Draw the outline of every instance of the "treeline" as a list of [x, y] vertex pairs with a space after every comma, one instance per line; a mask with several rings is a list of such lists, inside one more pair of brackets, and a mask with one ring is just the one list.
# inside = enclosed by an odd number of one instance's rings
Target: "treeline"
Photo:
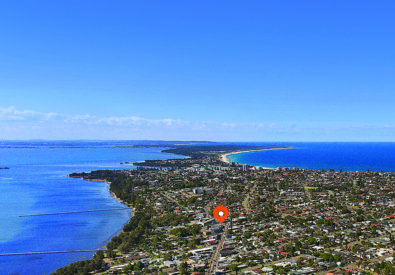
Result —
[[124, 226], [123, 232], [113, 238], [106, 246], [107, 252], [109, 256], [114, 255], [113, 250], [117, 250], [122, 253], [126, 253], [131, 251], [143, 241], [145, 237], [149, 235], [152, 228], [150, 221], [151, 217], [154, 215], [154, 211], [151, 207], [147, 207], [142, 211], [135, 212], [129, 223]]
[[135, 193], [133, 193], [133, 188], [137, 186], [144, 186], [148, 185], [148, 181], [133, 181], [131, 177], [121, 174], [120, 176], [114, 177], [110, 180], [111, 184], [110, 185], [110, 191], [116, 195], [119, 199], [132, 206], [138, 211], [143, 209], [146, 203], [146, 201], [142, 197]]
[[199, 234], [201, 227], [200, 225], [193, 225], [191, 226], [174, 228], [169, 231], [170, 236], [171, 235], [174, 235], [178, 237], [194, 236], [198, 234]]
[[206, 183], [202, 181], [196, 181], [192, 182], [184, 182], [177, 184], [176, 184], [172, 186], [171, 187], [172, 190], [178, 190], [188, 188], [194, 188], [207, 186], [207, 183]]
[[81, 173], [73, 173], [69, 174], [69, 177], [80, 178], [82, 178], [86, 180], [100, 179], [101, 180], [111, 181], [113, 178], [118, 177], [121, 175], [120, 171], [110, 170], [96, 170], [88, 173], [83, 172]]
[[[145, 200], [131, 192], [133, 186], [141, 186], [148, 183], [145, 181], [132, 181], [130, 177], [120, 171], [104, 170], [98, 170], [87, 173], [73, 173], [69, 175], [70, 177], [81, 178], [88, 180], [96, 179], [104, 180], [110, 182], [110, 191], [114, 193], [117, 197], [136, 208], [136, 211], [128, 224], [125, 225], [122, 233], [117, 236], [113, 237], [111, 241], [106, 245], [107, 249], [106, 253], [111, 257], [117, 254], [112, 250], [117, 249], [122, 252], [130, 252], [134, 246], [139, 244], [143, 240], [142, 236], [151, 228], [149, 221], [154, 213], [154, 210], [150, 207], [145, 207]], [[52, 274], [61, 275], [88, 274], [93, 271], [100, 270], [103, 266], [104, 253], [101, 250], [95, 253], [93, 259], [73, 263], [57, 270]], [[139, 211], [139, 209], [143, 209], [145, 211]]]
[[135, 180], [131, 177], [124, 173], [124, 171], [114, 170], [96, 170], [89, 173], [75, 173], [69, 174], [69, 177], [78, 178], [82, 178], [86, 180], [102, 180], [110, 182], [110, 191], [117, 196], [120, 200], [136, 208], [136, 210], [140, 210], [144, 208], [145, 204], [145, 200], [136, 194], [132, 192], [134, 187], [140, 186], [144, 186], [148, 185], [148, 181], [144, 180]]
[[161, 216], [163, 217], [158, 217], [153, 219], [152, 224], [160, 227], [167, 226], [175, 226], [189, 222], [189, 218], [185, 216], [176, 214], [174, 213], [170, 213], [168, 214]]
[[[110, 182], [110, 191], [114, 193], [117, 197], [135, 208], [134, 215], [130, 220], [123, 228], [123, 232], [116, 236], [107, 244], [105, 253], [108, 258], [116, 258], [117, 252], [127, 253], [139, 247], [144, 248], [157, 249], [157, 247], [169, 248], [169, 244], [163, 241], [164, 237], [162, 233], [157, 232], [156, 227], [184, 225], [190, 222], [192, 218], [187, 216], [170, 213], [156, 218], [156, 213], [153, 207], [149, 205], [148, 206], [142, 195], [145, 191], [141, 190], [138, 194], [133, 192], [133, 187], [149, 185], [147, 181], [141, 180], [131, 177], [122, 171], [102, 170], [97, 170], [90, 173], [73, 173], [68, 176], [86, 179], [100, 179]], [[74, 263], [57, 270], [54, 274], [86, 274], [103, 268], [103, 259], [104, 255], [103, 251], [98, 251], [95, 255], [92, 260], [88, 260]], [[173, 232], [177, 235], [197, 235], [200, 231], [200, 226], [188, 226], [185, 231]], [[192, 248], [196, 247], [200, 243], [200, 239], [193, 239], [188, 245]]]
[[86, 275], [93, 271], [99, 270], [102, 268], [104, 255], [103, 251], [99, 250], [94, 254], [93, 259], [89, 260], [81, 261], [69, 264], [68, 266], [61, 268], [57, 270], [53, 273], [51, 274], [60, 275], [73, 275], [77, 274], [82, 275]]

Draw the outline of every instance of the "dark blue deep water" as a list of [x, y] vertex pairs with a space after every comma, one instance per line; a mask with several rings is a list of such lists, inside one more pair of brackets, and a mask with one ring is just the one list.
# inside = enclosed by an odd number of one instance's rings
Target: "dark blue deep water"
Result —
[[[378, 143], [374, 142], [365, 143], [353, 142], [288, 142], [286, 143], [276, 143], [280, 145], [289, 145], [294, 147], [294, 149], [284, 150], [260, 151], [230, 155], [228, 159], [235, 162], [265, 167], [274, 168], [279, 166], [284, 167], [292, 167], [296, 166], [300, 168], [327, 170], [331, 169], [347, 171], [365, 171], [369, 169], [371, 171], [395, 171], [395, 143], [383, 142]], [[261, 144], [276, 144], [274, 143], [258, 143]]]
[[[95, 170], [100, 169], [131, 169], [132, 165], [120, 165], [120, 162], [142, 161], [148, 159], [158, 159], [181, 158], [178, 156], [159, 152], [164, 148], [135, 148], [113, 147], [112, 144], [77, 142], [3, 142], [0, 146], [0, 167], [8, 166], [9, 170], [0, 169], [0, 253], [75, 250], [95, 249], [106, 244], [109, 239], [120, 231], [125, 223], [129, 221], [131, 210], [82, 213], [76, 214], [24, 217], [18, 217], [22, 215], [87, 210], [117, 208], [125, 206], [112, 197], [108, 190], [108, 183], [88, 181], [66, 177], [69, 173]], [[0, 256], [0, 274], [48, 274], [53, 271], [72, 262], [91, 258], [93, 252], [78, 253], [20, 256]]]

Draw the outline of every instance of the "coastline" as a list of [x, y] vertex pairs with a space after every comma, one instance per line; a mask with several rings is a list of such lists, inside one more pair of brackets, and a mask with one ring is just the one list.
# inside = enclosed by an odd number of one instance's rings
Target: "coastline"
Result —
[[[107, 185], [107, 190], [111, 197], [115, 199], [130, 209], [129, 214], [129, 220], [123, 224], [123, 226], [124, 226], [131, 221], [130, 220], [133, 217], [134, 213], [134, 208], [132, 208], [126, 203], [115, 195], [110, 189], [111, 182], [101, 179], [87, 179], [79, 178], [79, 179], [88, 181], [101, 182], [106, 183]], [[123, 227], [118, 230], [118, 231], [114, 233], [105, 241], [100, 244], [97, 248], [99, 249], [106, 250], [106, 244], [111, 241], [112, 238], [118, 235], [123, 232]]]
[[105, 252], [106, 250], [106, 244], [110, 242], [112, 238], [118, 235], [123, 232], [123, 228], [125, 225], [129, 223], [132, 218], [134, 214], [134, 208], [132, 208], [126, 204], [123, 200], [119, 199], [110, 189], [110, 184], [112, 183], [104, 180], [98, 180], [107, 183], [107, 189], [108, 191], [111, 195], [114, 198], [118, 201], [125, 205], [126, 207], [130, 209], [129, 214], [129, 220], [122, 225], [124, 226], [118, 230], [118, 231], [113, 234], [97, 248], [101, 248], [102, 247]]
[[[128, 206], [125, 202], [117, 197], [110, 189], [111, 182], [107, 181], [103, 179], [85, 179], [82, 177], [71, 177], [74, 178], [78, 178], [82, 180], [89, 181], [99, 182], [103, 182], [107, 183], [107, 189], [111, 196], [123, 204], [128, 208], [130, 208], [133, 212], [133, 209]], [[69, 174], [68, 177], [70, 177]]]
[[[231, 155], [246, 153], [252, 152], [263, 151], [280, 150], [289, 149], [293, 149], [293, 147], [289, 147], [291, 146], [284, 148], [277, 148], [259, 149], [255, 150], [237, 151], [231, 152], [229, 153], [221, 154], [220, 159], [222, 162], [227, 163], [229, 164], [230, 162], [227, 157]], [[261, 168], [268, 169], [274, 169], [276, 168], [263, 167]]]
[[[129, 221], [128, 221], [123, 225], [126, 225], [130, 220], [133, 217], [134, 213], [134, 208], [132, 208], [126, 203], [115, 195], [110, 189], [111, 182], [103, 180], [92, 180], [95, 181], [99, 181], [107, 183], [107, 189], [109, 193], [115, 199], [120, 202], [128, 208], [130, 209], [129, 216]], [[118, 232], [113, 234], [105, 243], [105, 244], [109, 242], [114, 236], [116, 236], [122, 232], [123, 232], [123, 226]]]
[[113, 197], [117, 200], [123, 204], [132, 211], [130, 213], [130, 218], [134, 217], [133, 216], [134, 210], [134, 208], [132, 208], [126, 203], [115, 195], [110, 189], [110, 185], [111, 183], [106, 181], [107, 184], [108, 182], [108, 190], [109, 192], [112, 196]]

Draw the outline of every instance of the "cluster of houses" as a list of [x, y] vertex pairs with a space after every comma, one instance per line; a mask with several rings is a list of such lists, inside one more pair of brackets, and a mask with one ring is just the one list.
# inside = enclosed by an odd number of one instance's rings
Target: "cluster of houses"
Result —
[[[171, 231], [175, 226], [164, 226], [156, 228], [169, 246], [157, 244], [126, 254], [119, 254], [114, 260], [108, 260], [108, 274], [122, 273], [130, 263], [139, 263], [140, 268], [136, 268], [131, 272], [138, 274], [204, 274], [210, 272], [217, 274], [370, 274], [379, 273], [384, 263], [391, 266], [395, 261], [395, 242], [393, 236], [395, 229], [395, 174], [387, 172], [341, 172], [292, 168], [284, 169], [228, 169], [220, 169], [216, 166], [205, 166], [193, 165], [183, 169], [142, 169], [125, 171], [133, 181], [146, 181], [147, 185], [133, 187], [132, 192], [139, 193], [149, 205], [154, 206], [159, 216], [175, 214], [187, 217], [187, 222], [177, 226], [182, 229], [195, 225], [199, 226], [198, 234], [183, 236], [172, 235]], [[229, 209], [230, 215], [222, 225], [212, 217], [212, 209], [218, 205], [224, 205]]]

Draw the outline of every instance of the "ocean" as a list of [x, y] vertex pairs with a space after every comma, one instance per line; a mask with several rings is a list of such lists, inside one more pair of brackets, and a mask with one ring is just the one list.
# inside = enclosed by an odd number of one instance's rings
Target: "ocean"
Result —
[[271, 168], [282, 167], [296, 167], [309, 169], [328, 170], [333, 169], [337, 171], [395, 171], [395, 142], [283, 142], [281, 143], [247, 143], [250, 144], [262, 145], [267, 144], [288, 145], [293, 147], [293, 149], [264, 151], [251, 152], [229, 155], [228, 160], [232, 162]]
[[[102, 247], [115, 235], [122, 229], [123, 225], [130, 220], [131, 209], [112, 211], [79, 213], [58, 215], [18, 217], [24, 215], [118, 208], [127, 207], [112, 197], [108, 190], [108, 184], [103, 182], [85, 181], [66, 176], [73, 172], [87, 172], [100, 169], [131, 169], [132, 165], [119, 163], [126, 162], [142, 161], [148, 159], [159, 159], [182, 158], [181, 156], [160, 152], [164, 148], [140, 148], [114, 147], [113, 144], [123, 147], [124, 143], [114, 142], [4, 142], [0, 146], [0, 167], [9, 167], [10, 169], [0, 169], [0, 253], [77, 250], [90, 250]], [[28, 255], [6, 256], [0, 256], [0, 274], [48, 274], [63, 266], [73, 262], [91, 258], [94, 252], [80, 252], [76, 253]]]

